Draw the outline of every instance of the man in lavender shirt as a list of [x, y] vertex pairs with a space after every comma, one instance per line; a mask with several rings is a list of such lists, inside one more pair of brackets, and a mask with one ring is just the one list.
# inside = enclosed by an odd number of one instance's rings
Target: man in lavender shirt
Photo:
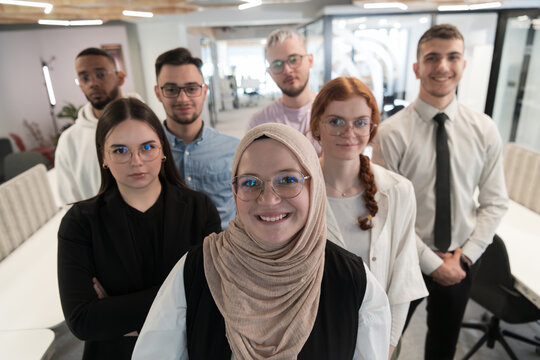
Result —
[[309, 123], [312, 103], [316, 95], [309, 87], [309, 76], [310, 70], [313, 65], [313, 54], [307, 54], [305, 37], [294, 30], [286, 29], [279, 29], [272, 32], [268, 37], [265, 49], [265, 55], [269, 65], [267, 71], [282, 92], [282, 97], [252, 116], [248, 124], [247, 130], [261, 124], [271, 122], [285, 124], [294, 128], [306, 135], [311, 140], [319, 155], [321, 152], [320, 144], [309, 135]]

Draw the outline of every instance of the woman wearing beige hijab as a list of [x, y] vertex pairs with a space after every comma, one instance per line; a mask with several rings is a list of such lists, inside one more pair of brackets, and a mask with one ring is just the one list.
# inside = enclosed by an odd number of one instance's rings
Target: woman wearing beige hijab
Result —
[[316, 152], [308, 140], [298, 131], [281, 124], [263, 124], [249, 131], [238, 146], [234, 159], [232, 184], [238, 214], [224, 233], [207, 236], [203, 245], [194, 248], [178, 262], [161, 288], [153, 304], [135, 348], [133, 359], [338, 359], [386, 359], [388, 355], [390, 320], [388, 303], [384, 291], [369, 272], [360, 258], [327, 241], [325, 216], [326, 200], [324, 181]]

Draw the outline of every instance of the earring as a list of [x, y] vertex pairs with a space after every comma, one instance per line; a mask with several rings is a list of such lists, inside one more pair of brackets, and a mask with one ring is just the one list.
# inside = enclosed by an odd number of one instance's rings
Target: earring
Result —
[[108, 169], [108, 166], [105, 164], [103, 164], [102, 168], [103, 166], [103, 169]]
[[165, 162], [166, 158], [166, 156], [163, 156], [162, 161], [163, 162]]

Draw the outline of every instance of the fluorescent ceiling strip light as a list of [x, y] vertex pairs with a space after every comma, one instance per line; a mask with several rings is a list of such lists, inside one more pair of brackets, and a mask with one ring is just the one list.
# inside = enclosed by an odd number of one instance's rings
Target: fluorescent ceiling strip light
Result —
[[141, 17], [145, 17], [149, 18], [153, 17], [153, 13], [151, 12], [135, 11], [127, 10], [123, 10], [122, 14], [125, 16]]
[[240, 10], [243, 10], [258, 6], [259, 6], [262, 4], [262, 0], [250, 0], [245, 3], [238, 6], [239, 11]]
[[405, 4], [400, 2], [385, 2], [381, 3], [366, 3], [362, 6], [366, 9], [378, 9], [397, 8], [403, 10], [407, 10], [408, 8], [409, 7]]
[[78, 26], [97, 25], [102, 25], [103, 23], [103, 21], [99, 19], [96, 19], [92, 20], [74, 20], [70, 21], [70, 26]]
[[103, 21], [98, 19], [94, 20], [57, 20], [39, 19], [37, 24], [43, 25], [47, 25], [68, 26], [79, 26], [98, 25], [102, 25]]
[[44, 9], [44, 13], [48, 14], [52, 11], [53, 7], [53, 5], [48, 3], [40, 2], [25, 1], [17, 0], [0, 0], [0, 4], [12, 5], [21, 6], [35, 7], [42, 8]]
[[68, 26], [70, 25], [68, 20], [53, 20], [43, 19], [39, 19], [38, 22], [38, 24], [43, 25], [51, 25], [64, 26]]
[[467, 5], [442, 5], [437, 8], [440, 11], [458, 11], [469, 10], [469, 6]]
[[490, 2], [488, 3], [482, 3], [469, 5], [469, 9], [472, 10], [487, 9], [494, 8], [498, 8], [502, 6], [501, 3], [502, 2]]
[[43, 73], [45, 80], [47, 90], [49, 98], [50, 103], [52, 106], [56, 105], [56, 101], [53, 88], [52, 86], [52, 82], [50, 76], [49, 70], [47, 65], [43, 65], [42, 68]]

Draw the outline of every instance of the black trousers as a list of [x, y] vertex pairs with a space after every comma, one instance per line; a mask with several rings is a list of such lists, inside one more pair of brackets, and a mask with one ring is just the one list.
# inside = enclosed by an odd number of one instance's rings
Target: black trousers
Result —
[[[425, 345], [425, 360], [452, 360], [454, 356], [461, 326], [462, 321], [471, 290], [472, 281], [479, 267], [480, 259], [467, 271], [467, 275], [460, 283], [450, 286], [444, 286], [437, 283], [429, 276], [423, 275], [429, 294], [427, 298], [427, 333]], [[411, 301], [404, 329], [405, 332], [414, 312], [423, 299]]]

